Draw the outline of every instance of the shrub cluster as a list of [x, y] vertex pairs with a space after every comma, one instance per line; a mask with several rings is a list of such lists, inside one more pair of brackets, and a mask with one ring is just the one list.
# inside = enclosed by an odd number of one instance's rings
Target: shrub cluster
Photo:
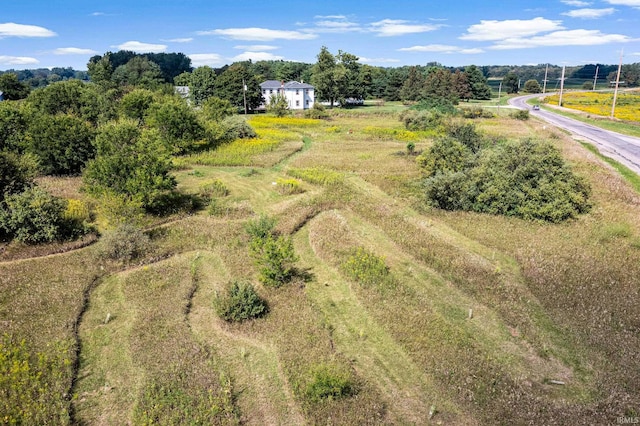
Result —
[[235, 281], [229, 285], [224, 295], [217, 297], [214, 301], [214, 307], [218, 315], [227, 322], [241, 322], [246, 320], [260, 317], [268, 313], [268, 307], [266, 302], [259, 296], [254, 287], [249, 283]]
[[65, 215], [68, 203], [66, 200], [53, 196], [43, 189], [35, 186], [21, 192], [7, 196], [0, 206], [0, 228], [6, 235], [24, 243], [31, 244], [44, 243], [67, 239], [83, 233], [85, 224], [79, 224], [74, 218], [68, 219]]
[[414, 131], [421, 131], [438, 128], [442, 123], [446, 115], [437, 110], [421, 110], [407, 109], [400, 114], [400, 120], [404, 125], [407, 130]]
[[428, 202], [436, 207], [448, 210], [465, 210], [554, 222], [558, 222], [574, 217], [590, 208], [590, 187], [583, 179], [575, 175], [565, 163], [558, 149], [549, 143], [530, 139], [503, 143], [492, 148], [479, 149], [475, 154], [469, 146], [453, 138], [444, 138], [434, 143], [430, 150], [418, 159], [427, 176], [424, 182], [425, 191]]

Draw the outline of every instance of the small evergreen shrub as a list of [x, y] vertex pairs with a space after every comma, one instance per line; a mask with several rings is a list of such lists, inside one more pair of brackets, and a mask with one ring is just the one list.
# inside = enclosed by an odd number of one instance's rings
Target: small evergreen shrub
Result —
[[224, 295], [217, 297], [214, 301], [214, 307], [218, 315], [224, 320], [230, 322], [241, 322], [249, 319], [258, 318], [264, 315], [268, 312], [268, 307], [265, 301], [259, 296], [254, 287], [249, 283], [235, 281], [229, 285]]
[[309, 373], [310, 377], [305, 390], [305, 395], [307, 399], [313, 402], [320, 402], [324, 400], [332, 400], [339, 399], [353, 395], [355, 391], [352, 374], [346, 368], [333, 364], [322, 363], [311, 368]]
[[472, 123], [467, 121], [456, 119], [446, 121], [443, 125], [445, 134], [461, 143], [471, 150], [471, 152], [475, 153], [479, 151], [483, 144], [483, 137], [476, 129], [475, 125]]
[[295, 273], [295, 269], [294, 265], [298, 258], [294, 251], [293, 244], [291, 238], [282, 236], [277, 237], [271, 234], [264, 239], [254, 238], [250, 244], [250, 253], [259, 270], [259, 279], [265, 285], [273, 287], [279, 287], [292, 279]]
[[107, 259], [128, 262], [132, 261], [142, 256], [150, 250], [151, 243], [149, 237], [140, 229], [130, 224], [122, 224], [115, 229], [104, 234], [100, 241], [98, 248], [98, 253], [100, 257]]

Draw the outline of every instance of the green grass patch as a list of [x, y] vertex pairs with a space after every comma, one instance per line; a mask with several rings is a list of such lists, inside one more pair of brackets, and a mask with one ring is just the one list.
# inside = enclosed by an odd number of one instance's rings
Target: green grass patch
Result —
[[582, 146], [597, 156], [611, 166], [633, 187], [636, 192], [640, 193], [640, 176], [632, 170], [627, 167], [619, 162], [600, 153], [600, 152], [595, 145], [585, 142], [580, 142]]

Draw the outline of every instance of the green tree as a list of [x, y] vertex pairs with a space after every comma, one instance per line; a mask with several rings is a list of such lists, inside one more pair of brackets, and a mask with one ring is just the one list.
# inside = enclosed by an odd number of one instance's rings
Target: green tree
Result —
[[45, 114], [70, 114], [77, 117], [81, 117], [94, 124], [98, 122], [102, 114], [106, 114], [111, 107], [106, 103], [105, 94], [98, 86], [84, 83], [78, 80], [69, 80], [55, 83], [40, 89], [34, 90], [27, 99], [27, 103], [31, 105], [39, 112]]
[[258, 79], [249, 71], [247, 63], [235, 63], [218, 76], [215, 83], [215, 92], [217, 97], [227, 100], [240, 111], [244, 111], [244, 99], [246, 95], [247, 110], [255, 110], [263, 103], [263, 99]]
[[2, 92], [2, 97], [7, 100], [17, 100], [26, 98], [29, 94], [30, 90], [29, 86], [19, 81], [17, 74], [13, 73], [5, 73], [0, 75], [0, 92]]
[[33, 185], [34, 179], [37, 172], [37, 164], [33, 158], [29, 156], [23, 156], [12, 152], [0, 151], [0, 202], [8, 195], [21, 192]]
[[191, 76], [191, 72], [183, 72], [174, 78], [174, 85], [177, 86], [189, 86], [190, 84]]
[[417, 67], [413, 66], [414, 67], [409, 68], [409, 73], [407, 78], [402, 85], [399, 93], [400, 97], [403, 101], [416, 101], [420, 99], [422, 95], [422, 90], [424, 89], [425, 79], [423, 75]]
[[112, 75], [112, 81], [122, 86], [126, 85], [137, 86], [153, 90], [158, 88], [164, 81], [160, 67], [157, 64], [142, 56], [135, 56], [124, 65], [117, 66]]
[[452, 88], [456, 95], [458, 99], [467, 101], [472, 98], [473, 94], [471, 88], [471, 86], [466, 73], [456, 70], [456, 72], [452, 74]]
[[265, 301], [259, 295], [251, 283], [239, 282], [235, 281], [228, 288], [225, 295], [217, 298], [214, 303], [214, 307], [218, 315], [227, 322], [241, 322], [246, 320], [260, 317], [264, 315], [268, 312], [268, 307]]
[[93, 127], [86, 121], [73, 115], [65, 114], [50, 115], [46, 114], [39, 114], [31, 121], [28, 132], [29, 136], [29, 142], [27, 150], [39, 159], [40, 170], [46, 175], [71, 175], [80, 173], [86, 162], [94, 156], [95, 150], [93, 145], [94, 131]]
[[488, 84], [487, 80], [480, 69], [474, 65], [470, 65], [465, 68], [465, 73], [469, 82], [470, 87], [472, 95], [471, 98], [478, 100], [489, 100], [491, 97], [491, 89]]
[[507, 93], [512, 94], [518, 93], [519, 89], [519, 79], [517, 75], [512, 72], [508, 72], [505, 76], [502, 81], [503, 90], [506, 90]]
[[541, 93], [542, 89], [540, 85], [537, 80], [530, 79], [532, 80], [526, 80], [524, 87], [524, 92], [527, 93]]
[[453, 76], [451, 72], [446, 69], [433, 67], [429, 69], [425, 81], [424, 88], [421, 96], [426, 98], [430, 97], [446, 99], [455, 104], [457, 103], [458, 99], [457, 95], [453, 89]]
[[94, 195], [113, 194], [122, 195], [132, 200], [140, 202], [144, 208], [149, 209], [158, 198], [165, 193], [175, 188], [176, 184], [175, 178], [170, 173], [171, 166], [170, 147], [165, 144], [156, 129], [141, 129], [137, 122], [132, 120], [121, 120], [123, 121], [109, 123], [101, 127], [96, 139], [97, 154], [95, 158], [88, 163], [83, 174], [83, 186], [85, 190]]
[[158, 102], [153, 103], [150, 107], [146, 116], [145, 121], [147, 125], [158, 130], [161, 137], [165, 144], [173, 148], [174, 153], [179, 154], [185, 153], [192, 149], [193, 144], [203, 137], [203, 129], [193, 108], [188, 105], [186, 101], [178, 96], [173, 95], [171, 96], [166, 96]]
[[0, 151], [11, 151], [20, 153], [24, 151], [26, 142], [25, 137], [29, 120], [23, 104], [11, 101], [0, 102]]
[[214, 95], [215, 91], [216, 73], [211, 67], [203, 66], [195, 69], [191, 74], [188, 86], [189, 86], [190, 91], [189, 95], [196, 105], [201, 105], [206, 100]]
[[278, 117], [282, 117], [286, 115], [289, 111], [289, 107], [287, 99], [284, 95], [279, 94], [277, 95], [271, 95], [270, 100], [267, 106], [267, 112], [271, 113]]
[[323, 100], [329, 102], [332, 108], [339, 95], [336, 83], [336, 74], [337, 62], [335, 57], [328, 50], [324, 45], [321, 49], [317, 57], [317, 61], [312, 70], [312, 83], [315, 87], [315, 91], [316, 99]]
[[[364, 94], [364, 88], [360, 76], [360, 72], [362, 65], [358, 62], [359, 58], [355, 55], [339, 50], [336, 56], [338, 63], [337, 69], [341, 73], [340, 77], [337, 81], [339, 90], [339, 98], [341, 102], [347, 99], [361, 99]], [[342, 75], [342, 68], [344, 72]]]
[[113, 67], [110, 61], [109, 53], [108, 53], [103, 56], [96, 55], [91, 58], [87, 64], [88, 72], [91, 81], [104, 87], [108, 87], [112, 86], [111, 78], [113, 73]]
[[228, 100], [224, 100], [217, 97], [211, 97], [204, 101], [200, 110], [202, 115], [205, 119], [210, 121], [219, 122], [228, 117], [233, 115], [237, 110], [231, 104]]
[[150, 90], [144, 89], [136, 89], [123, 96], [119, 104], [119, 109], [122, 116], [142, 122], [148, 110], [154, 102], [154, 95]]

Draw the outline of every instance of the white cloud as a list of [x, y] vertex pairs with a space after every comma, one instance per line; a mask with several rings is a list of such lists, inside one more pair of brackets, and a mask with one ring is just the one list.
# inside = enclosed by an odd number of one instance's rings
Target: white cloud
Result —
[[275, 55], [271, 53], [267, 52], [262, 52], [248, 51], [240, 54], [232, 58], [231, 57], [232, 61], [246, 61], [250, 60], [254, 61], [271, 60], [283, 60], [284, 58], [283, 56]]
[[315, 16], [316, 21], [314, 23], [315, 27], [305, 31], [315, 33], [325, 32], [323, 33], [338, 33], [359, 31], [363, 31], [360, 25], [354, 22], [349, 21], [346, 16], [338, 15], [331, 16]]
[[385, 37], [396, 36], [434, 31], [440, 28], [442, 25], [426, 24], [412, 24], [405, 20], [399, 20], [385, 19], [381, 21], [371, 23], [370, 26], [371, 31], [375, 32], [379, 36]]
[[502, 21], [492, 20], [481, 20], [480, 24], [476, 24], [472, 25], [467, 29], [467, 33], [459, 37], [461, 40], [486, 41], [502, 40], [509, 38], [531, 36], [540, 33], [564, 29], [560, 21], [550, 20], [540, 17], [529, 20], [506, 20]]
[[280, 48], [279, 46], [267, 45], [238, 45], [233, 48], [237, 49], [256, 52], [257, 51], [264, 51], [275, 50]]
[[206, 66], [204, 65], [211, 66], [223, 65], [225, 62], [222, 56], [218, 54], [212, 53], [205, 53], [201, 54], [192, 54], [188, 55], [192, 62], [192, 67]]
[[597, 19], [612, 14], [617, 10], [613, 8], [595, 9], [585, 8], [583, 9], [578, 9], [563, 13], [565, 15], [573, 18], [590, 19]]
[[562, 0], [562, 4], [563, 3], [570, 6], [579, 7], [585, 7], [590, 5], [592, 3], [579, 0]]
[[614, 5], [627, 6], [636, 8], [640, 8], [640, 0], [604, 0], [608, 3]]
[[194, 38], [176, 38], [172, 39], [166, 39], [160, 40], [165, 42], [180, 43], [188, 43], [194, 40], [192, 39]]
[[419, 52], [432, 52], [450, 54], [458, 53], [463, 54], [474, 54], [483, 53], [484, 50], [477, 48], [468, 49], [462, 48], [455, 46], [450, 45], [434, 44], [429, 45], [415, 46], [404, 48], [397, 49], [400, 51]]
[[542, 36], [522, 38], [511, 38], [499, 41], [489, 49], [499, 50], [516, 49], [542, 47], [571, 46], [599, 45], [611, 43], [622, 43], [632, 41], [630, 37], [618, 34], [605, 34], [598, 30], [588, 30], [581, 29], [577, 30], [557, 31]]
[[5, 65], [28, 65], [37, 64], [40, 62], [36, 59], [31, 57], [24, 57], [8, 56], [0, 55], [0, 64]]
[[31, 25], [27, 25], [12, 23], [4, 23], [0, 25], [0, 38], [9, 37], [53, 37], [57, 35], [56, 33], [43, 27]]
[[124, 43], [116, 46], [113, 46], [121, 50], [125, 50], [137, 52], [142, 53], [162, 53], [167, 49], [167, 45], [159, 44], [155, 44], [145, 43], [137, 41], [128, 41]]
[[91, 49], [87, 49], [71, 47], [66, 47], [68, 48], [59, 48], [54, 50], [52, 54], [59, 55], [90, 55], [98, 53], [97, 51]]
[[400, 62], [400, 60], [391, 58], [373, 58], [359, 57], [359, 61], [363, 63], [375, 63], [373, 64], [382, 63], [396, 63]]
[[414, 46], [406, 48], [401, 48], [397, 50], [401, 51], [425, 52], [448, 52], [460, 50], [461, 49], [455, 46], [437, 44], [432, 44], [430, 45]]
[[309, 33], [305, 33], [297, 31], [276, 30], [252, 27], [250, 28], [238, 28], [218, 29], [207, 31], [199, 31], [197, 35], [217, 35], [237, 40], [271, 41], [276, 39], [295, 40], [307, 40], [316, 38], [317, 35]]

